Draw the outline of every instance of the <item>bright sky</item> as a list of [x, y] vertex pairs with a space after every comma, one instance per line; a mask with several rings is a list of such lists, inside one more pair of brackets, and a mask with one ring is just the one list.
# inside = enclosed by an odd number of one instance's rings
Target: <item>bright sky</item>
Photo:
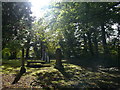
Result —
[[38, 18], [43, 16], [44, 12], [42, 9], [43, 8], [47, 7], [49, 5], [50, 1], [51, 0], [28, 0], [30, 1], [32, 5], [31, 9], [33, 13], [33, 16], [36, 16]]
[[[32, 5], [31, 9], [33, 13], [33, 14], [31, 15], [36, 16], [37, 20], [38, 19], [43, 16], [45, 12], [45, 8], [51, 3], [51, 0], [28, 0], [30, 1]], [[111, 27], [115, 29], [117, 28], [116, 24]], [[58, 0], [56, 0], [56, 1], [57, 1]], [[42, 10], [42, 8], [43, 8], [43, 9]]]

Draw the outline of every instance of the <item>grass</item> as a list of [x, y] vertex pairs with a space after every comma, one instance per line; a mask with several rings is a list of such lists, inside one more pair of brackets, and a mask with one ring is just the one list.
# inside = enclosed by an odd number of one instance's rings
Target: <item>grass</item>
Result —
[[2, 60], [2, 65], [6, 66], [7, 64], [7, 66], [18, 67], [21, 65], [21, 60], [15, 59], [17, 60], [13, 59], [15, 60]]
[[[120, 84], [120, 75], [117, 73], [111, 73], [102, 71], [98, 71], [94, 72], [84, 68], [78, 65], [67, 63], [64, 59], [63, 62], [64, 70], [62, 71], [59, 70], [54, 68], [55, 62], [55, 60], [51, 60], [51, 64], [50, 62], [51, 67], [32, 68], [26, 67], [27, 71], [22, 77], [20, 81], [18, 83], [19, 84], [17, 87], [17, 83], [16, 85], [17, 88], [21, 87], [19, 85], [26, 87], [31, 86], [29, 87], [40, 88], [48, 88], [52, 89], [65, 88], [119, 88]], [[20, 68], [20, 60], [9, 60], [4, 62], [2, 66], [0, 66], [3, 69], [2, 74], [9, 74], [7, 75], [17, 74], [19, 72]], [[15, 85], [5, 84], [7, 82], [3, 81], [4, 83], [4, 87], [14, 87]], [[26, 80], [26, 78], [33, 78], [34, 76], [34, 79], [27, 79], [27, 81]], [[25, 82], [29, 82], [28, 86]], [[65, 77], [68, 76], [70, 77]], [[26, 86], [24, 85], [26, 84]]]

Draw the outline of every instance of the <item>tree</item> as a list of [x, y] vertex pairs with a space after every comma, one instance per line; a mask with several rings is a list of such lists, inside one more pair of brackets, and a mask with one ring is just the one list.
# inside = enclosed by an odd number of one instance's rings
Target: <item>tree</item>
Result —
[[[83, 43], [84, 47], [85, 52], [89, 52], [93, 56], [95, 52], [96, 54], [94, 55], [98, 55], [98, 53], [100, 53], [104, 52], [104, 55], [108, 54], [109, 50], [108, 43], [107, 41], [108, 37], [107, 38], [108, 33], [112, 33], [110, 27], [114, 24], [119, 17], [118, 12], [118, 7], [119, 3], [108, 2], [106, 3], [94, 3], [88, 2], [90, 3], [84, 2], [80, 3], [76, 2], [65, 2], [67, 3], [61, 2], [63, 3], [57, 3], [53, 5], [53, 7], [52, 11], [56, 12], [51, 14], [57, 18], [52, 18], [55, 20], [50, 25], [56, 29], [62, 30], [61, 31], [63, 35], [62, 41], [60, 46], [65, 48], [63, 50], [64, 53], [65, 51], [69, 58], [72, 54], [71, 52], [75, 53], [75, 55], [79, 53], [83, 47], [82, 46]], [[103, 50], [99, 52], [99, 50], [102, 44], [103, 48]], [[76, 49], [77, 50], [79, 49], [79, 52], [76, 53]], [[74, 41], [77, 42], [77, 43], [72, 42]], [[78, 47], [77, 45], [80, 45], [78, 49]], [[80, 44], [77, 44], [79, 43], [80, 41]], [[95, 49], [92, 48], [96, 47], [95, 48]], [[66, 52], [69, 51], [68, 53]], [[57, 23], [57, 27], [56, 25]], [[108, 27], [109, 25], [109, 29]], [[111, 36], [110, 34], [109, 36]], [[83, 53], [82, 51], [81, 53]], [[117, 19], [116, 18], [117, 16]], [[71, 27], [72, 26], [74, 27]], [[76, 33], [78, 34], [75, 34]], [[74, 44], [76, 45], [73, 45]]]
[[[29, 15], [32, 13], [31, 10], [31, 4], [27, 2], [3, 2], [2, 5], [2, 13], [3, 11], [2, 18], [2, 42], [3, 50], [6, 47], [11, 48], [7, 46], [9, 45], [12, 46], [16, 45], [14, 43], [10, 43], [15, 41], [16, 44], [16, 41], [20, 41], [19, 42], [18, 44], [17, 42], [18, 50], [20, 45], [21, 47], [21, 42], [22, 44], [24, 40], [25, 42], [25, 39], [29, 32], [30, 27], [31, 29], [31, 24], [33, 20], [33, 18]], [[12, 53], [15, 55], [10, 54], [15, 57], [12, 58], [14, 58], [16, 57], [15, 53], [16, 55], [16, 51]], [[12, 45], [13, 44], [15, 45]]]

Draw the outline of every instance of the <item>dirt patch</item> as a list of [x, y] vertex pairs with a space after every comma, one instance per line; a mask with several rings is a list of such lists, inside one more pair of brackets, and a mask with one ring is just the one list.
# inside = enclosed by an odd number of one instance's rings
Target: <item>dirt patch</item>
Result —
[[16, 76], [16, 74], [2, 74], [2, 86], [4, 89], [7, 88], [29, 88], [33, 87], [30, 85], [31, 83], [35, 78], [34, 76], [28, 76], [30, 75], [22, 76], [21, 79], [17, 82], [19, 83], [13, 84], [12, 83], [14, 80]]

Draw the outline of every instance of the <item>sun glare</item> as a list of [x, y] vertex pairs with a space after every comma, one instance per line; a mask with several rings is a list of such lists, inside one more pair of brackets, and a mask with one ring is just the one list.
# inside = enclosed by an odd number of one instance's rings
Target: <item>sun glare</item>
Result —
[[44, 12], [42, 9], [43, 7], [43, 9], [49, 5], [50, 1], [51, 0], [28, 0], [30, 1], [32, 5], [31, 9], [33, 13], [33, 16], [36, 16], [36, 18], [39, 18], [43, 16]]

